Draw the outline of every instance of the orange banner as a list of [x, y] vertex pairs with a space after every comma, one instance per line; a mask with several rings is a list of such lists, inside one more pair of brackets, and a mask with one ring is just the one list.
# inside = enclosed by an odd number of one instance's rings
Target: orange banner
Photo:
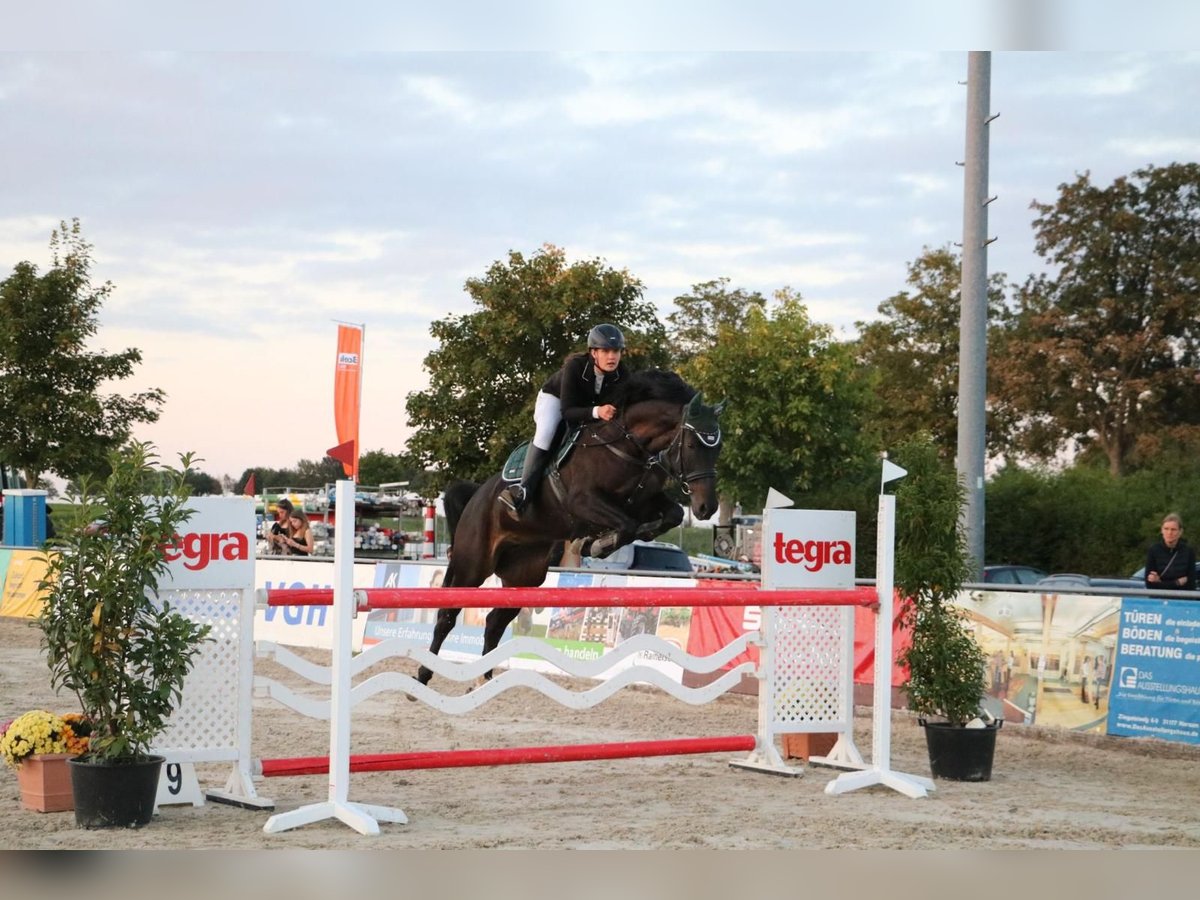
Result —
[[361, 390], [363, 327], [339, 324], [334, 387], [334, 414], [338, 443], [354, 442], [353, 462], [343, 462], [344, 471], [349, 478], [357, 480], [359, 454], [358, 450], [359, 414]]

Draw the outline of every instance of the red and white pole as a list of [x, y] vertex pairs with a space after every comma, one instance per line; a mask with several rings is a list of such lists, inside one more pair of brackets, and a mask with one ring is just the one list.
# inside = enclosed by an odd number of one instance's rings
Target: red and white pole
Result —
[[424, 523], [425, 527], [424, 536], [424, 545], [422, 554], [422, 558], [432, 558], [436, 555], [435, 550], [435, 521], [436, 509], [434, 503], [429, 503], [425, 508], [425, 516]]

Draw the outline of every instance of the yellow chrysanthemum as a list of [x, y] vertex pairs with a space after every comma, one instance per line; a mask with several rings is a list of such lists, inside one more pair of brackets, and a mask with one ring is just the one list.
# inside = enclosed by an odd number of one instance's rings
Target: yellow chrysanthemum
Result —
[[63, 718], [44, 710], [32, 710], [13, 720], [0, 739], [0, 755], [10, 767], [17, 767], [25, 757], [36, 754], [68, 752], [66, 733], [69, 729]]

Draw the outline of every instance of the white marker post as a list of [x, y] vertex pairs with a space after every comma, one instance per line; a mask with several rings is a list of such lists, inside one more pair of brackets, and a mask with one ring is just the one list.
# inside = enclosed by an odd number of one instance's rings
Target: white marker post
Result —
[[[379, 834], [378, 821], [405, 824], [409, 820], [400, 809], [349, 802], [351, 712], [352, 628], [357, 603], [353, 588], [353, 555], [354, 517], [353, 512], [335, 528], [334, 634], [332, 655], [331, 718], [328, 800], [272, 816], [264, 826], [264, 833], [274, 833], [332, 818], [338, 819], [363, 835]], [[354, 481], [337, 481], [336, 504], [339, 510], [354, 510]]]
[[841, 774], [826, 786], [825, 794], [835, 795], [875, 785], [884, 785], [912, 798], [922, 798], [935, 788], [933, 781], [924, 777], [896, 772], [890, 769], [891, 688], [892, 676], [894, 601], [895, 517], [895, 497], [882, 493], [883, 485], [906, 475], [907, 471], [884, 459], [878, 512], [876, 584], [879, 598], [879, 607], [876, 619], [873, 710], [872, 764], [864, 770]]

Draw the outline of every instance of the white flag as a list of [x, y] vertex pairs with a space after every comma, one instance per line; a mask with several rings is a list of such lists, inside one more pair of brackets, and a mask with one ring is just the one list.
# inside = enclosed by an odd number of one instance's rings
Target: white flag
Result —
[[908, 474], [906, 470], [884, 458], [882, 462], [882, 468], [881, 491], [883, 486], [892, 481], [902, 478]]
[[770, 488], [765, 503], [765, 509], [781, 508], [793, 506], [794, 501], [784, 495], [773, 488]]

